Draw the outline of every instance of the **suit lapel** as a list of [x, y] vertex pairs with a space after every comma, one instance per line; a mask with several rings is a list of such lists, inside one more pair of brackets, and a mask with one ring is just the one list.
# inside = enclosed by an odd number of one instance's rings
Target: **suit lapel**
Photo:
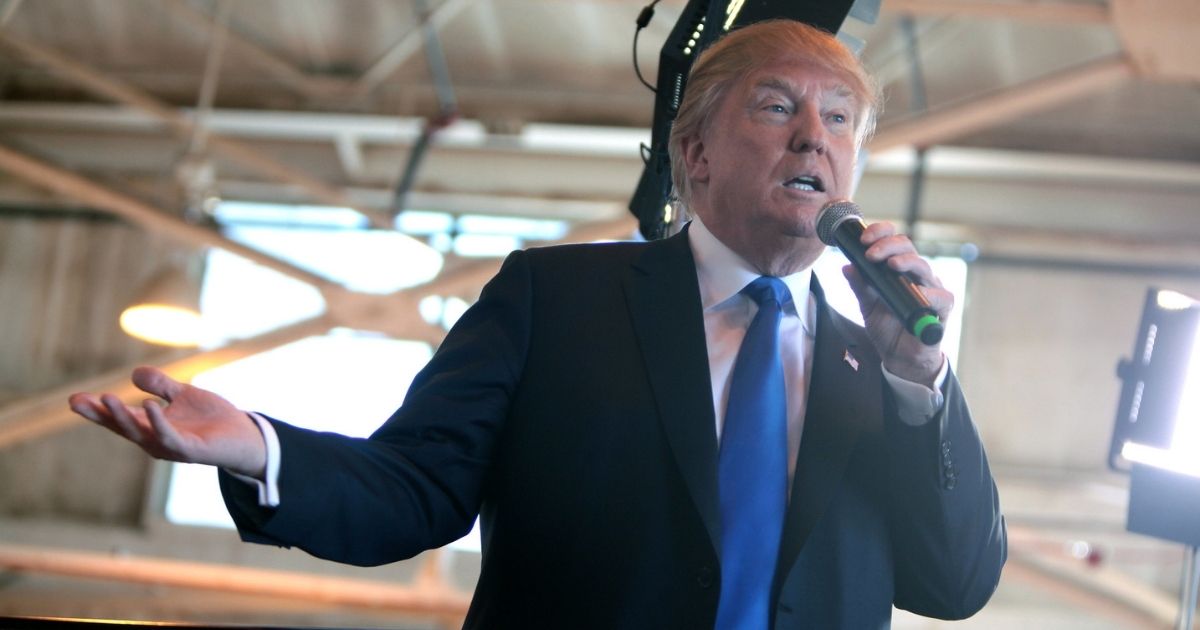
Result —
[[717, 447], [706, 342], [696, 272], [685, 230], [682, 234], [650, 245], [635, 265], [626, 283], [632, 321], [637, 334], [662, 425], [676, 462], [715, 548], [719, 549], [720, 532], [717, 490]]
[[[870, 366], [857, 366], [857, 359], [847, 358], [847, 353], [855, 356], [855, 342], [840, 329], [840, 324], [825, 301], [823, 292], [813, 275], [813, 293], [817, 301], [817, 325], [804, 427], [781, 546], [776, 585], [781, 586], [816, 522], [825, 511], [838, 486], [864, 421], [871, 412], [870, 398], [878, 389], [870, 375], [873, 371]], [[872, 353], [864, 351], [856, 355], [861, 357]]]

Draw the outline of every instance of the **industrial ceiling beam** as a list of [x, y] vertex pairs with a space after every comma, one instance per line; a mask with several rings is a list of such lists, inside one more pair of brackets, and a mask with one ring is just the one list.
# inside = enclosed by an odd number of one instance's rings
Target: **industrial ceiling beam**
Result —
[[[229, 25], [227, 29], [228, 44], [232, 53], [249, 63], [262, 69], [272, 77], [296, 92], [313, 99], [327, 99], [344, 92], [346, 88], [344, 81], [331, 79], [316, 78], [298, 69], [289, 61], [268, 50]], [[181, 21], [198, 30], [211, 32], [220, 27], [213, 16], [198, 10], [185, 0], [168, 0], [158, 5]]]
[[377, 295], [356, 292], [283, 260], [224, 237], [214, 230], [191, 224], [177, 217], [67, 171], [0, 145], [0, 169], [74, 199], [92, 207], [110, 212], [148, 230], [198, 248], [215, 247], [223, 249], [317, 288], [322, 294], [336, 325], [383, 332], [396, 337], [423, 340], [433, 343], [440, 341], [443, 331], [423, 321], [418, 314], [416, 303], [409, 294]]
[[0, 7], [0, 27], [4, 26], [12, 19], [23, 0], [8, 0], [3, 7]]
[[1041, 23], [1080, 24], [1102, 24], [1110, 22], [1111, 16], [1108, 6], [1101, 5], [1049, 2], [1001, 2], [950, 0], [887, 0], [883, 6], [888, 13], [904, 13], [914, 15], [928, 15], [954, 17], [971, 17], [1016, 20]]
[[354, 82], [350, 89], [351, 94], [361, 97], [369, 95], [385, 81], [422, 47], [424, 27], [427, 23], [435, 30], [440, 30], [464, 9], [472, 4], [471, 0], [443, 0], [439, 5], [427, 14], [423, 21], [408, 31], [398, 40]]
[[[276, 597], [341, 606], [391, 611], [430, 617], [445, 625], [460, 624], [470, 603], [469, 595], [455, 589], [429, 571], [423, 571], [411, 585], [397, 585], [368, 580], [337, 577], [322, 577], [296, 572], [155, 558], [142, 558], [51, 548], [0, 544], [0, 567], [17, 572], [47, 574], [149, 585], [199, 589], [257, 596]], [[437, 556], [424, 559], [426, 563], [437, 563]]]
[[49, 164], [0, 144], [0, 168], [14, 175], [90, 206], [109, 212], [143, 228], [198, 248], [213, 247], [224, 249], [271, 269], [326, 291], [341, 289], [340, 285], [265, 253], [224, 237], [214, 230], [188, 223], [178, 216], [162, 211], [131, 197], [119, 193], [62, 168]]
[[[83, 420], [68, 410], [66, 402], [69, 395], [76, 392], [110, 392], [128, 403], [136, 404], [147, 395], [134, 387], [128, 378], [135, 365], [130, 365], [66, 384], [8, 404], [0, 409], [0, 450], [31, 440], [41, 438], [78, 425]], [[220, 348], [208, 351], [175, 351], [154, 362], [175, 379], [188, 383], [196, 375], [209, 369], [307, 337], [324, 333], [334, 324], [322, 317], [290, 325], [252, 338], [236, 341]]]
[[1044, 77], [977, 97], [958, 104], [939, 108], [912, 120], [891, 125], [880, 130], [867, 144], [872, 153], [903, 146], [927, 147], [996, 125], [1024, 114], [1040, 110], [1090, 94], [1132, 78], [1136, 74], [1133, 65], [1125, 55], [1114, 55]]
[[[6, 47], [46, 67], [70, 80], [103, 97], [143, 110], [185, 138], [193, 133], [195, 122], [178, 109], [130, 85], [102, 74], [56, 51], [0, 31], [0, 47]], [[243, 144], [213, 133], [207, 139], [207, 147], [215, 153], [274, 179], [298, 186], [324, 203], [352, 208], [367, 217], [375, 226], [388, 227], [385, 219], [378, 213], [355, 206], [344, 193], [313, 177], [275, 160]]]
[[1185, 82], [1195, 84], [1200, 82], [1200, 48], [1195, 42], [1200, 22], [1200, 3], [1195, 0], [1112, 0], [1112, 7], [1114, 26], [1128, 54], [1143, 75], [1161, 80]]
[[[425, 323], [415, 305], [426, 296], [460, 296], [470, 299], [478, 295], [481, 288], [499, 269], [501, 261], [497, 259], [481, 259], [444, 273], [427, 283], [382, 296], [346, 292], [337, 299], [329, 301], [330, 314], [226, 345], [210, 351], [172, 354], [155, 363], [175, 379], [188, 382], [198, 373], [311, 336], [321, 334], [335, 326], [342, 325], [369, 330], [379, 330], [401, 338], [422, 340], [433, 345], [439, 344], [446, 333], [442, 328]], [[146, 396], [131, 385], [129, 375], [134, 366], [125, 366], [99, 375], [74, 382], [10, 403], [0, 409], [0, 450], [33, 439], [40, 438], [77, 425], [81, 420], [67, 409], [64, 402], [71, 393], [82, 391], [109, 391], [130, 403]], [[634, 220], [629, 218], [580, 225], [558, 242], [587, 242], [628, 238], [636, 227]]]

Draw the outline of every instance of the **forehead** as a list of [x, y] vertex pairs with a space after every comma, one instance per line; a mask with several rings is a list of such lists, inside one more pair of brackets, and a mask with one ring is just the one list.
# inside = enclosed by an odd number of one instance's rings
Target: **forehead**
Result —
[[734, 90], [749, 94], [766, 91], [777, 91], [798, 94], [810, 94], [817, 91], [822, 96], [844, 98], [858, 102], [862, 100], [852, 86], [855, 81], [844, 72], [810, 60], [794, 58], [784, 58], [759, 65], [739, 79]]

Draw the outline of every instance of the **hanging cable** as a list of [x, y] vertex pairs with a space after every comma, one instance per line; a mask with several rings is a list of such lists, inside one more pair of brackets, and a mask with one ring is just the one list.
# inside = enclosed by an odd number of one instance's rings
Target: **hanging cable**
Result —
[[638, 50], [637, 45], [640, 32], [647, 26], [654, 15], [654, 6], [661, 0], [653, 0], [650, 4], [644, 7], [639, 14], [636, 21], [637, 27], [633, 39], [633, 64], [638, 80], [652, 92], [657, 94], [657, 90], [653, 85], [646, 81], [641, 72], [638, 60]]

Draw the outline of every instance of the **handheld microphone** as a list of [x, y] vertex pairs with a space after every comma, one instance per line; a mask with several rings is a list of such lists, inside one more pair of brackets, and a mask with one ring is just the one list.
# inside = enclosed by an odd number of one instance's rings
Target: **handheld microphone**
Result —
[[816, 222], [817, 236], [826, 245], [838, 247], [858, 271], [879, 294], [904, 325], [905, 329], [927, 345], [936, 345], [943, 338], [944, 328], [935, 311], [917, 285], [906, 275], [889, 268], [882, 262], [869, 261], [865, 254], [867, 248], [862, 244], [861, 239], [865, 227], [859, 207], [851, 201], [839, 200], [826, 204], [819, 212]]

